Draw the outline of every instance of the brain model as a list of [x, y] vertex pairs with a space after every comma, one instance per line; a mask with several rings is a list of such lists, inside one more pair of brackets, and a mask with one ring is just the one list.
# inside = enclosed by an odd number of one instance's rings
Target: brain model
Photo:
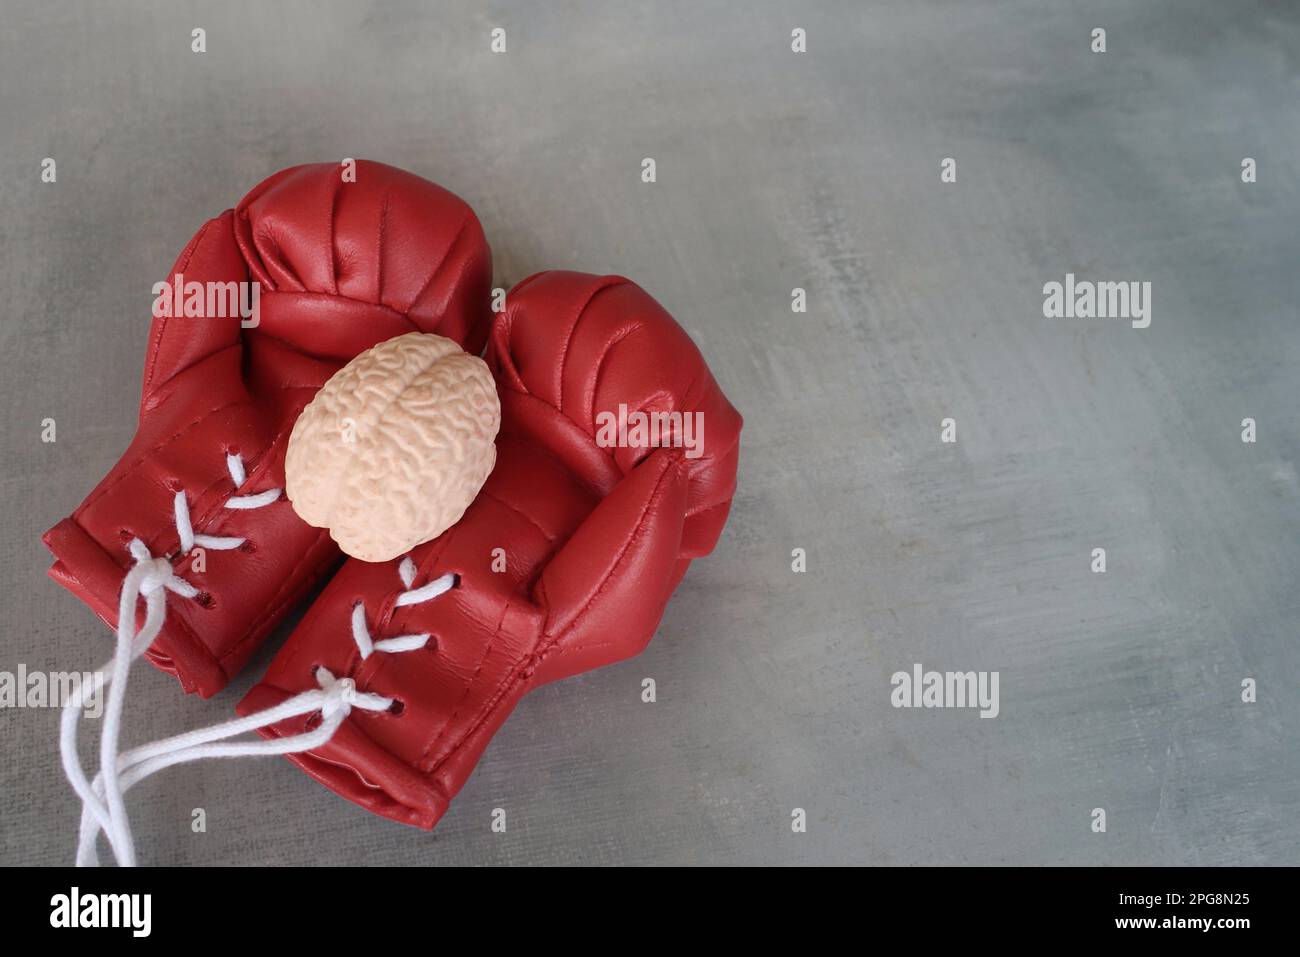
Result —
[[412, 332], [386, 341], [357, 356], [330, 378], [294, 424], [286, 455], [286, 493], [299, 517], [314, 527], [326, 528], [345, 553], [365, 561], [388, 561], [435, 537], [459, 520], [495, 465], [495, 439], [500, 423], [500, 407], [494, 381], [485, 363], [445, 337]]

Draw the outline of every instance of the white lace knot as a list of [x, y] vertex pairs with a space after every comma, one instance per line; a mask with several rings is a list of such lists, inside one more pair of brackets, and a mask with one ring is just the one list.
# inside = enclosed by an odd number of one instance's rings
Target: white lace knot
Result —
[[324, 700], [320, 708], [322, 717], [327, 720], [340, 713], [345, 718], [353, 706], [370, 711], [386, 711], [393, 705], [393, 699], [370, 693], [362, 692], [357, 689], [355, 680], [349, 677], [337, 678], [326, 668], [322, 666], [317, 669], [315, 677], [324, 695]]

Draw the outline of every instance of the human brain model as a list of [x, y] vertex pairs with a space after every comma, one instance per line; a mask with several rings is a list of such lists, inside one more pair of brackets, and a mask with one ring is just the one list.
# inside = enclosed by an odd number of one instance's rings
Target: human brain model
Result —
[[437, 536], [458, 521], [491, 472], [497, 456], [494, 441], [500, 425], [500, 407], [495, 384], [486, 364], [448, 339], [434, 334], [410, 333], [380, 343], [352, 360], [328, 380], [294, 424], [286, 455], [286, 493], [298, 515], [312, 526], [327, 529], [344, 553], [372, 563], [390, 560]]

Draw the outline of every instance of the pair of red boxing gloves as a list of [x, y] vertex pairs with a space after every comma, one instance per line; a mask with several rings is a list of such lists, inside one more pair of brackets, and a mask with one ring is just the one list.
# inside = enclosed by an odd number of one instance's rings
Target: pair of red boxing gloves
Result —
[[[431, 829], [468, 778], [492, 735], [527, 690], [637, 654], [649, 640], [690, 561], [713, 550], [735, 492], [740, 417], [721, 392], [692, 340], [650, 295], [626, 279], [565, 272], [543, 272], [518, 283], [492, 313], [490, 250], [473, 210], [452, 194], [414, 175], [378, 163], [358, 162], [349, 178], [333, 163], [298, 167], [274, 175], [196, 233], [168, 275], [189, 284], [258, 283], [257, 322], [156, 316], [149, 333], [138, 433], [118, 463], [73, 513], [44, 536], [56, 560], [49, 573], [118, 630], [119, 654], [103, 675], [123, 696], [108, 703], [106, 724], [120, 721], [129, 657], [142, 654], [204, 698], [219, 692], [272, 630], [324, 578], [336, 572], [220, 735], [200, 732], [118, 755], [115, 740], [101, 747], [101, 774], [92, 785], [75, 767], [75, 731], [62, 757], [84, 801], [82, 863], [93, 861], [96, 830], [106, 828], [120, 863], [133, 863], [121, 794], [135, 780], [170, 764], [212, 754], [283, 753], [331, 790], [387, 818]], [[285, 450], [297, 416], [334, 372], [367, 348], [411, 331], [437, 333], [484, 357], [497, 386], [501, 411], [495, 468], [459, 522], [398, 560], [377, 563], [343, 558], [328, 532], [301, 521], [285, 494]], [[679, 446], [598, 443], [598, 419], [625, 412], [698, 414], [704, 430], [695, 453]], [[267, 740], [231, 746], [228, 736], [249, 730]]]

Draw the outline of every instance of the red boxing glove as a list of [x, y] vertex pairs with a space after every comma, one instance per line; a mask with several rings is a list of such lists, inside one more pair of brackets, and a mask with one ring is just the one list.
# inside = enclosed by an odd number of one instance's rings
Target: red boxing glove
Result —
[[288, 757], [328, 787], [379, 815], [431, 829], [469, 776], [492, 735], [524, 694], [540, 684], [636, 655], [653, 635], [671, 593], [693, 559], [712, 551], [726, 518], [735, 487], [741, 418], [721, 393], [692, 340], [650, 296], [626, 279], [551, 271], [516, 285], [491, 336], [487, 357], [498, 384], [502, 413], [496, 469], [459, 523], [400, 562], [370, 563], [350, 559], [308, 612], [259, 685], [240, 703], [239, 714], [249, 715], [319, 688], [332, 700], [325, 714], [300, 715], [259, 730], [266, 738], [305, 740], [323, 721], [338, 724], [328, 742]]
[[[417, 176], [377, 163], [359, 161], [354, 181], [345, 182], [340, 165], [322, 164], [287, 169], [258, 184], [236, 207], [204, 225], [183, 251], [158, 294], [146, 358], [138, 432], [128, 450], [75, 512], [43, 537], [56, 560], [49, 574], [84, 601], [111, 626], [116, 626], [124, 577], [146, 547], [150, 556], [166, 556], [194, 594], [173, 593], [161, 633], [148, 652], [151, 661], [206, 698], [221, 689], [267, 634], [340, 556], [327, 532], [302, 523], [284, 497], [284, 451], [294, 421], [322, 384], [347, 361], [380, 341], [411, 331], [438, 332], [477, 353], [487, 336], [491, 255], [476, 217], [462, 200]], [[245, 306], [257, 302], [256, 316], [224, 318], [243, 291]]]

